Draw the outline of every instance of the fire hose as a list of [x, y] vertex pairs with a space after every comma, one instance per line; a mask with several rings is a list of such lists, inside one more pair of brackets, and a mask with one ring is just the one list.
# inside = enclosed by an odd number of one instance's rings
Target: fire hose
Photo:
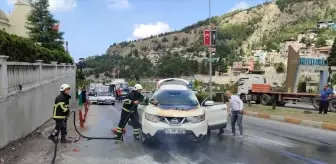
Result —
[[[76, 121], [76, 116], [75, 111], [71, 111], [69, 115], [73, 114], [73, 123], [75, 130], [79, 136], [80, 136], [89, 140], [95, 139], [98, 140], [120, 140], [114, 137], [100, 137], [90, 136], [86, 136], [79, 132], [78, 128], [77, 130]], [[58, 139], [59, 137], [57, 136], [57, 139], [55, 143], [53, 159], [52, 158], [51, 164], [55, 164], [56, 159], [57, 155], [57, 147], [59, 139]], [[131, 109], [129, 113], [124, 122], [123, 127], [125, 127], [128, 121], [131, 114], [131, 112], [133, 109], [135, 105], [131, 108]], [[123, 141], [123, 135], [121, 135], [121, 141]], [[61, 123], [63, 124], [65, 120]]]

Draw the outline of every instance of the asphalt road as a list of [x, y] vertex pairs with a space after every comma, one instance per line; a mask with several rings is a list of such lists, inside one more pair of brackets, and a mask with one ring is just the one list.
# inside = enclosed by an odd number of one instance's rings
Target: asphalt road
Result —
[[[241, 138], [229, 136], [230, 130], [230, 124], [227, 128], [224, 134], [218, 136], [216, 131], [212, 132], [210, 143], [208, 147], [200, 147], [188, 142], [182, 143], [160, 141], [157, 145], [145, 146], [133, 139], [131, 127], [127, 126], [127, 131], [124, 143], [116, 144], [111, 140], [92, 140], [80, 139], [77, 143], [73, 143], [65, 146], [60, 144], [56, 162], [58, 164], [153, 164], [239, 164], [259, 164], [263, 163], [268, 164], [296, 164], [305, 163], [314, 164], [335, 163], [336, 159], [336, 134], [335, 132], [289, 124], [267, 120], [244, 116], [244, 123], [245, 137]], [[103, 137], [112, 136], [111, 129], [117, 126], [120, 114], [120, 106], [104, 105], [91, 105], [85, 128], [82, 133], [89, 136]], [[49, 163], [52, 156], [53, 145], [45, 138], [40, 138], [33, 142], [27, 141], [28, 144], [22, 144], [20, 154], [14, 155], [18, 164], [38, 163], [45, 164]], [[37, 144], [40, 148], [33, 148]]]
[[[135, 163], [150, 164], [158, 164], [162, 163], [173, 164], [197, 164], [195, 163], [204, 164], [243, 163], [249, 164], [272, 163], [291, 163], [295, 164], [304, 163], [312, 163], [317, 164], [328, 163], [332, 163], [336, 161], [336, 133], [329, 131], [298, 126], [254, 118], [244, 117], [244, 125], [246, 137], [242, 138], [229, 136], [229, 126], [224, 134], [218, 136], [215, 130], [212, 135], [209, 147], [198, 147], [191, 143], [182, 143], [166, 142], [162, 141], [157, 144], [149, 146], [144, 146], [140, 142], [133, 140], [131, 127], [127, 127], [127, 131], [124, 144], [116, 144], [110, 140], [87, 140], [83, 139], [76, 143], [66, 147], [61, 147], [57, 162], [60, 164], [81, 164], [85, 163], [100, 164], [110, 163], [121, 164], [131, 164]], [[117, 125], [120, 113], [120, 107], [107, 105], [103, 106], [98, 106], [91, 106], [84, 134], [92, 136], [112, 136], [110, 130]], [[72, 151], [77, 148], [79, 152]]]

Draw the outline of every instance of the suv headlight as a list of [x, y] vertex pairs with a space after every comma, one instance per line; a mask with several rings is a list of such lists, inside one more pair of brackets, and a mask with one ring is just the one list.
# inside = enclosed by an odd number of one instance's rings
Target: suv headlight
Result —
[[161, 118], [158, 116], [151, 114], [145, 113], [145, 117], [148, 121], [155, 122], [156, 123], [161, 121]]
[[201, 122], [205, 120], [205, 114], [201, 114], [203, 115], [189, 117], [185, 118], [188, 119], [186, 120], [192, 123], [196, 123]]

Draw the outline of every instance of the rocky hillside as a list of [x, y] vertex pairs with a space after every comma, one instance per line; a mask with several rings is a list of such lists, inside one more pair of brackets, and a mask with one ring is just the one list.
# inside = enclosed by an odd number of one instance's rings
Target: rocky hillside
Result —
[[[329, 19], [336, 19], [336, 0], [278, 0], [275, 2], [269, 2], [244, 10], [240, 10], [225, 14], [221, 16], [217, 16], [212, 18], [213, 23], [217, 26], [220, 32], [217, 51], [220, 51], [221, 46], [229, 45], [230, 47], [234, 46], [235, 51], [241, 52], [238, 55], [246, 55], [253, 49], [259, 46], [264, 47], [267, 39], [272, 42], [280, 42], [295, 36], [295, 35], [315, 26], [318, 21]], [[206, 50], [202, 46], [202, 35], [203, 31], [208, 25], [208, 20], [204, 20], [178, 31], [160, 35], [140, 40], [127, 42], [111, 45], [105, 53], [109, 55], [120, 55], [125, 56], [129, 55], [136, 56], [146, 56], [153, 59], [156, 55], [160, 55], [164, 51], [178, 51], [182, 54], [190, 54], [196, 58], [204, 56]], [[229, 43], [221, 44], [221, 41], [225, 41]], [[282, 32], [282, 36], [275, 36]], [[276, 40], [272, 37], [280, 37]], [[293, 30], [291, 27], [295, 27]], [[268, 38], [274, 39], [269, 40]]]

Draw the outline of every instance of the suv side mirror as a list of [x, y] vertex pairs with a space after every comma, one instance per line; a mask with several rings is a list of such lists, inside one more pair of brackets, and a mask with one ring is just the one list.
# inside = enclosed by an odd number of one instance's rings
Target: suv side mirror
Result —
[[214, 105], [214, 101], [206, 101], [204, 104], [204, 106], [213, 106]]

